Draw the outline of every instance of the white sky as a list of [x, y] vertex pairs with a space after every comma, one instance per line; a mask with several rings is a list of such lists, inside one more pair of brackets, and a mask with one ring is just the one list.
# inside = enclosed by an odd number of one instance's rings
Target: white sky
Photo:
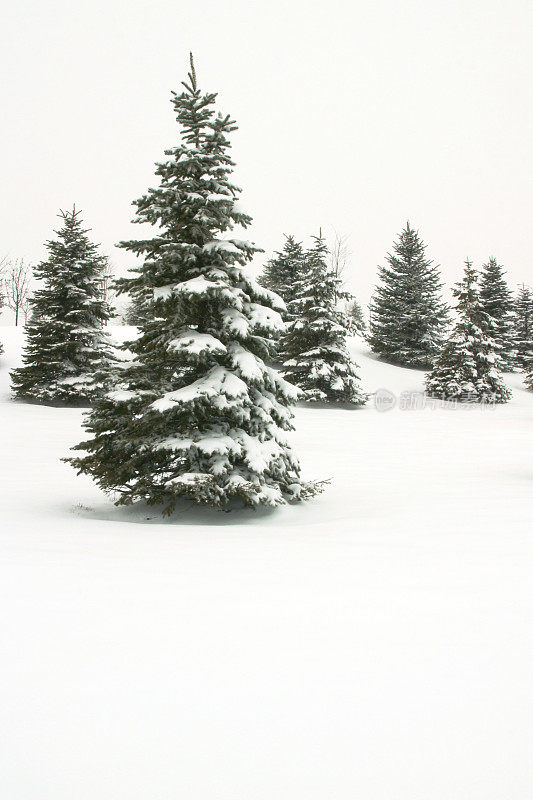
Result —
[[533, 282], [532, 209], [532, 163], [533, 3], [529, 0], [420, 0], [365, 0], [309, 2], [236, 0], [149, 0], [93, 0], [85, 3], [20, 1], [3, 7], [0, 52], [1, 82], [0, 253], [40, 260], [60, 209], [76, 205], [120, 273], [132, 264], [132, 256], [113, 247], [118, 240], [136, 236], [141, 230], [131, 224], [131, 201], [155, 183], [153, 164], [178, 137], [169, 97], [186, 75], [189, 49], [193, 49], [201, 89], [219, 92], [219, 110], [231, 113], [241, 128], [233, 137], [237, 182], [243, 187], [242, 206], [255, 218], [249, 237], [269, 253], [283, 243], [283, 232], [303, 236], [334, 228], [349, 235], [353, 253], [349, 270], [350, 287], [366, 302], [375, 283], [376, 269], [407, 218], [419, 229], [448, 283], [458, 279], [466, 255], [479, 265], [493, 254], [507, 266], [510, 283]]

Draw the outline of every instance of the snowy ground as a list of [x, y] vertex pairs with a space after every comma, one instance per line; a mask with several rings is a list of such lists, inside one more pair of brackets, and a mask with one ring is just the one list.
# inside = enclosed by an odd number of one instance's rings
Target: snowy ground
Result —
[[[163, 523], [154, 509], [118, 510], [89, 482], [59, 460], [80, 437], [81, 411], [32, 406], [9, 400], [8, 369], [19, 360], [19, 332], [0, 327], [7, 354], [0, 358], [1, 395], [0, 674], [0, 796], [5, 800], [431, 800], [526, 800], [533, 797], [533, 502], [533, 394], [523, 391], [520, 376], [508, 376], [515, 393], [509, 405], [491, 410], [447, 409], [377, 412], [371, 403], [362, 411], [298, 408], [295, 441], [307, 477], [334, 479], [323, 496], [305, 505], [264, 513], [227, 514], [188, 510]], [[366, 389], [419, 390], [424, 373], [381, 365], [354, 345]]]

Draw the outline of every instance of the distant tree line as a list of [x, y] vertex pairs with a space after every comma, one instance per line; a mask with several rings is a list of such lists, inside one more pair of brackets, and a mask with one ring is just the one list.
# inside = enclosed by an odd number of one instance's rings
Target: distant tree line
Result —
[[[431, 370], [425, 385], [429, 394], [445, 399], [476, 402], [504, 402], [511, 396], [503, 383], [502, 372], [524, 370], [526, 386], [533, 386], [533, 291], [523, 284], [514, 299], [506, 283], [504, 269], [492, 256], [478, 273], [470, 262], [466, 262], [464, 278], [454, 288], [456, 325], [450, 330], [452, 313], [442, 297], [442, 285], [439, 268], [426, 256], [426, 247], [418, 232], [407, 222], [386, 258], [386, 265], [378, 268], [379, 281], [370, 304], [368, 328], [358, 300], [344, 290], [332, 292], [329, 303], [339, 315], [342, 307], [346, 332], [358, 333], [366, 339], [372, 350], [379, 358], [396, 365]], [[285, 318], [288, 328], [285, 337], [307, 325], [294, 300], [302, 290], [301, 276], [308, 270], [309, 253], [289, 234], [283, 248], [266, 265], [261, 278], [262, 284], [282, 295], [287, 307]], [[295, 372], [299, 355], [292, 351], [290, 378], [298, 385], [303, 385], [303, 374], [317, 374], [302, 363]], [[340, 244], [337, 236], [330, 252], [330, 265], [338, 264]], [[282, 338], [279, 349], [280, 360], [285, 361], [284, 342]], [[300, 358], [304, 362], [308, 357], [302, 340]], [[338, 275], [332, 267], [332, 277], [338, 280]]]

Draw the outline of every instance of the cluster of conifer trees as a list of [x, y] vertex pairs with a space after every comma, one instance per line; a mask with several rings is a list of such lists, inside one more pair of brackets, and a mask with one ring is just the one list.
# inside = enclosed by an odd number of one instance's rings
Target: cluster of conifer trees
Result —
[[[504, 371], [525, 370], [527, 386], [533, 388], [533, 294], [528, 287], [522, 286], [515, 301], [506, 283], [504, 270], [495, 258], [490, 258], [479, 274], [467, 260], [463, 279], [452, 289], [455, 299], [455, 323], [450, 332], [451, 310], [443, 300], [439, 270], [426, 255], [426, 245], [408, 222], [393, 246], [393, 253], [386, 256], [386, 266], [379, 268], [379, 282], [370, 306], [370, 321], [367, 339], [372, 349], [380, 358], [396, 365], [427, 369], [426, 390], [430, 396], [464, 402], [503, 403], [511, 396], [501, 377]], [[316, 264], [316, 247], [307, 252], [292, 236], [288, 236], [283, 250], [266, 265], [261, 281], [282, 296], [288, 306], [285, 315], [287, 328], [279, 343], [278, 351], [283, 370], [288, 378], [308, 392], [308, 398], [338, 400], [331, 392], [321, 396], [316, 393], [317, 377], [322, 368], [323, 351], [312, 341], [306, 304], [318, 311], [318, 296], [324, 296], [322, 304], [328, 307], [346, 332], [350, 326], [338, 307], [348, 296], [340, 287], [322, 252], [320, 273], [313, 273], [312, 265]], [[351, 297], [352, 307], [359, 317], [351, 322], [365, 335], [360, 323], [359, 306]], [[328, 354], [329, 361], [344, 360], [334, 344]], [[326, 344], [325, 333], [319, 325], [320, 341]], [[326, 318], [322, 309], [319, 318]], [[328, 281], [333, 284], [328, 292]]]
[[302, 401], [346, 402], [353, 406], [363, 405], [367, 398], [360, 386], [356, 367], [347, 350], [346, 338], [353, 325], [342, 304], [351, 297], [341, 286], [341, 281], [328, 261], [328, 250], [323, 236], [314, 237], [312, 248], [307, 250], [291, 236], [286, 237], [284, 249], [268, 262], [260, 279], [262, 285], [281, 296], [285, 304], [283, 315], [285, 328], [277, 342], [277, 356], [283, 376], [300, 389]]
[[439, 271], [425, 255], [425, 247], [418, 234], [408, 223], [395, 244], [393, 254], [387, 256], [387, 266], [379, 270], [381, 281], [372, 300], [369, 344], [381, 358], [400, 365], [430, 369], [426, 382], [426, 391], [431, 396], [449, 400], [498, 403], [504, 402], [511, 396], [501, 377], [504, 371], [525, 370], [527, 386], [531, 386], [533, 366], [533, 295], [527, 287], [522, 287], [515, 302], [506, 283], [504, 269], [492, 256], [479, 273], [468, 259], [465, 264], [464, 277], [452, 290], [455, 298], [455, 323], [450, 332], [450, 310], [442, 300]]
[[[84, 424], [89, 437], [74, 448], [80, 455], [66, 460], [126, 504], [139, 500], [160, 504], [170, 514], [180, 496], [219, 508], [235, 498], [252, 507], [303, 499], [321, 490], [320, 484], [302, 481], [299, 463], [286, 436], [293, 428], [291, 406], [297, 400], [361, 406], [367, 399], [345, 342], [349, 333], [363, 328], [361, 313], [328, 260], [328, 249], [321, 234], [307, 250], [290, 235], [256, 282], [247, 268], [258, 247], [231, 234], [233, 227], [247, 228], [252, 221], [236, 203], [241, 191], [232, 181], [229, 134], [237, 128], [229, 116], [214, 112], [216, 94], [200, 92], [191, 55], [191, 69], [182, 91], [171, 96], [181, 136], [155, 170], [160, 183], [136, 201], [136, 222], [150, 223], [155, 229], [153, 237], [123, 242], [119, 246], [139, 257], [141, 264], [116, 283], [117, 292], [131, 296], [130, 320], [139, 326], [139, 336], [120, 348], [112, 347], [104, 327], [112, 314], [104, 294], [106, 260], [89, 239], [78, 211], [60, 213], [62, 225], [48, 245], [48, 257], [35, 270], [41, 285], [32, 300], [23, 365], [11, 373], [15, 397], [43, 402], [93, 404]], [[533, 296], [524, 286], [514, 304], [499, 264], [491, 258], [480, 277], [467, 261], [464, 279], [455, 287], [457, 321], [450, 336], [445, 338], [451, 313], [442, 299], [439, 271], [425, 255], [425, 245], [408, 223], [379, 273], [381, 280], [372, 302], [368, 341], [377, 356], [397, 364], [428, 369], [427, 393], [449, 399], [503, 403], [510, 396], [500, 376], [503, 369], [524, 368], [533, 389]]]

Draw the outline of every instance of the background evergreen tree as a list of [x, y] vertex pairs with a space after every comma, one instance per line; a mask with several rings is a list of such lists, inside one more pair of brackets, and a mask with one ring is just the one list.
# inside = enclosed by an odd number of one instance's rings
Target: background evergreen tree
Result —
[[[277, 294], [283, 299], [285, 306], [280, 312], [283, 320], [286, 324], [293, 320], [295, 315], [294, 308], [294, 302], [296, 295], [296, 285], [306, 268], [305, 259], [306, 255], [301, 243], [296, 241], [292, 235], [287, 235], [283, 250], [276, 253], [274, 257], [268, 261], [258, 281], [261, 285]], [[278, 331], [273, 338], [274, 347], [273, 352], [273, 358], [278, 362], [283, 362], [286, 356], [284, 352], [281, 336], [282, 331]]]
[[352, 361], [346, 348], [346, 318], [336, 307], [335, 301], [345, 295], [339, 290], [339, 282], [327, 262], [327, 248], [323, 238], [315, 237], [315, 245], [306, 255], [307, 268], [304, 274], [296, 283], [296, 297], [288, 306], [293, 318], [281, 340], [284, 356], [283, 375], [302, 390], [302, 399], [309, 401], [322, 401], [345, 402], [355, 405], [362, 405], [367, 399], [360, 387], [356, 364]]
[[438, 268], [425, 255], [426, 247], [419, 235], [408, 223], [393, 246], [393, 254], [386, 255], [388, 266], [379, 267], [380, 285], [376, 288], [371, 305], [371, 318], [369, 342], [374, 352], [386, 361], [406, 366], [428, 368], [441, 347], [449, 310], [441, 298], [441, 286]]
[[168, 159], [156, 166], [160, 184], [135, 202], [138, 222], [149, 222], [158, 229], [153, 238], [120, 243], [123, 248], [142, 257], [142, 269], [120, 286], [132, 293], [147, 286], [153, 288], [153, 300], [137, 341], [127, 344], [134, 354], [133, 362], [121, 374], [115, 389], [95, 405], [86, 425], [93, 437], [75, 448], [88, 454], [70, 460], [79, 471], [91, 474], [102, 488], [119, 494], [118, 504], [146, 500], [149, 504], [162, 503], [168, 514], [180, 496], [219, 508], [235, 496], [250, 506], [279, 504], [286, 499], [300, 499], [315, 490], [301, 482], [298, 462], [287, 442], [286, 432], [292, 429], [290, 405], [297, 391], [264, 362], [270, 360], [272, 335], [284, 324], [274, 307], [282, 304], [278, 296], [257, 284], [245, 269], [258, 248], [248, 242], [222, 236], [236, 225], [247, 227], [252, 219], [237, 208], [236, 199], [240, 191], [231, 181], [232, 168], [227, 135], [236, 128], [229, 116], [213, 115], [214, 94], [200, 93], [191, 56], [191, 72], [182, 92], [172, 100], [181, 130], [181, 143], [165, 152]]
[[[153, 297], [153, 290], [142, 286], [135, 286], [130, 293], [130, 301], [123, 314], [123, 321], [125, 325], [140, 326], [146, 321], [151, 312]], [[117, 291], [122, 292], [127, 291], [126, 287], [129, 279], [118, 279], [115, 284]]]
[[533, 361], [531, 361], [525, 370], [525, 383], [528, 389], [533, 390]]
[[98, 247], [87, 238], [88, 230], [83, 229], [80, 212], [61, 212], [62, 227], [56, 232], [58, 238], [47, 243], [48, 258], [36, 267], [35, 274], [41, 285], [30, 301], [30, 318], [26, 326], [27, 339], [23, 358], [24, 366], [11, 372], [14, 396], [40, 401], [63, 402], [92, 401], [101, 391], [110, 367], [111, 351], [107, 335], [103, 329], [110, 316], [110, 310], [103, 296], [103, 276], [107, 263], [106, 257], [98, 253]]
[[457, 299], [456, 308], [459, 319], [451, 335], [426, 379], [426, 391], [430, 396], [448, 400], [456, 400], [464, 402], [477, 402], [500, 403], [506, 402], [511, 394], [504, 384], [502, 376], [502, 360], [499, 354], [499, 348], [493, 337], [496, 325], [493, 319], [484, 309], [479, 296], [479, 275], [470, 262], [466, 261], [464, 277], [452, 290]]
[[352, 294], [348, 301], [347, 316], [348, 331], [353, 334], [362, 336], [366, 333], [367, 327], [362, 306], [354, 296]]
[[510, 371], [514, 369], [516, 355], [514, 351], [513, 332], [513, 301], [512, 294], [507, 285], [502, 266], [498, 264], [495, 258], [491, 257], [487, 263], [482, 267], [480, 282], [480, 299], [484, 310], [491, 316], [495, 323], [494, 338], [499, 349], [504, 371]]
[[287, 235], [283, 249], [275, 254], [274, 258], [270, 259], [265, 266], [259, 281], [262, 286], [275, 292], [282, 298], [287, 308], [283, 315], [284, 320], [289, 322], [293, 317], [288, 307], [296, 297], [296, 284], [305, 269], [305, 252], [301, 243], [296, 241], [292, 235]]
[[517, 365], [523, 369], [529, 367], [533, 362], [533, 291], [528, 287], [523, 284], [518, 290], [514, 308], [513, 343], [516, 355], [515, 358]]

